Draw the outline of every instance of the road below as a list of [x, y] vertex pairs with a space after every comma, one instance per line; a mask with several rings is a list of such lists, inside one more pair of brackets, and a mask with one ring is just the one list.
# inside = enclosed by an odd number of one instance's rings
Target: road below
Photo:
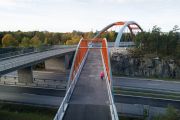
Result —
[[[113, 86], [118, 87], [134, 88], [147, 90], [160, 91], [180, 92], [180, 79], [179, 82], [175, 81], [166, 81], [162, 80], [148, 79], [139, 78], [121, 77], [117, 77], [113, 76]], [[69, 75], [69, 71], [65, 73], [61, 73], [57, 71], [33, 71], [33, 74], [34, 78], [44, 80], [48, 79], [49, 84], [51, 81], [51, 83], [55, 80], [60, 82], [58, 83], [61, 84], [63, 83], [59, 81], [65, 81], [63, 82], [66, 83], [68, 79]], [[14, 72], [7, 74], [7, 76], [12, 76], [10, 77], [17, 76], [17, 72]], [[13, 80], [17, 82], [18, 79], [15, 79]], [[54, 84], [58, 84], [56, 81]]]
[[175, 81], [171, 81], [157, 80], [147, 79], [137, 78], [121, 77], [113, 77], [113, 85], [117, 87], [124, 87], [137, 88], [146, 89], [144, 90], [148, 89], [152, 90], [165, 91], [180, 92], [180, 80], [179, 82]]
[[60, 105], [63, 98], [65, 94], [65, 90], [57, 90], [51, 89], [33, 88], [24, 87], [8, 86], [0, 86], [0, 101], [14, 103], [28, 104], [42, 106], [58, 107]]
[[[56, 90], [50, 89], [34, 88], [20, 87], [0, 86], [0, 100], [3, 101], [15, 103], [20, 103], [37, 105], [48, 106], [54, 106], [58, 107], [60, 104], [65, 94], [65, 90]], [[180, 100], [178, 101], [179, 100], [173, 101], [175, 100], [162, 99], [146, 97], [131, 96], [125, 95], [115, 95], [115, 102], [117, 103], [136, 104], [140, 104], [153, 106], [158, 107], [167, 107], [168, 104], [170, 104], [174, 106], [179, 109], [180, 109]]]

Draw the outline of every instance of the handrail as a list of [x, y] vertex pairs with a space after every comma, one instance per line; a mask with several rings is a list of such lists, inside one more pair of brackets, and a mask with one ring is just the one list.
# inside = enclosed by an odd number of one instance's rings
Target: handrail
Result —
[[[70, 74], [68, 83], [67, 90], [66, 94], [58, 110], [58, 112], [57, 112], [55, 117], [54, 120], [62, 120], [66, 110], [68, 106], [68, 103], [70, 99], [79, 76], [84, 64], [87, 57], [88, 52], [88, 48], [86, 47], [88, 44], [89, 43], [82, 38], [79, 43], [76, 49], [75, 57], [74, 57], [73, 61], [73, 65], [72, 65]], [[86, 48], [81, 48], [79, 47], [83, 47], [84, 45]]]
[[57, 49], [58, 49], [73, 48], [77, 46], [75, 45], [67, 45], [69, 46], [65, 45], [62, 45], [58, 46], [49, 46], [45, 48], [41, 49], [43, 48], [28, 48], [20, 50], [13, 52], [11, 52], [0, 54], [0, 61], [12, 58], [21, 56], [26, 55], [32, 54], [35, 53], [43, 52]]
[[102, 45], [101, 52], [103, 64], [104, 70], [106, 80], [107, 90], [108, 88], [108, 93], [110, 104], [110, 108], [112, 120], [119, 120], [116, 108], [114, 102], [112, 92], [111, 86], [112, 82], [111, 84], [112, 80], [112, 76], [110, 62], [108, 48], [107, 44], [107, 40], [105, 39], [102, 40]]
[[86, 39], [81, 38], [80, 42], [79, 42], [77, 47], [76, 50], [75, 55], [73, 61], [73, 62], [70, 73], [68, 82], [67, 86], [67, 90], [70, 84], [74, 78], [75, 74], [76, 76], [77, 71], [79, 68], [80, 64], [82, 61], [87, 52], [88, 48], [88, 43], [90, 42]]

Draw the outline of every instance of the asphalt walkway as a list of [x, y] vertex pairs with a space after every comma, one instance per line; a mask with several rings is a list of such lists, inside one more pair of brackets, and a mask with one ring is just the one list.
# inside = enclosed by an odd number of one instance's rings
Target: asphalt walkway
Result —
[[87, 60], [86, 61], [79, 78], [76, 85], [73, 93], [70, 100], [69, 106], [64, 117], [64, 120], [111, 120], [110, 110], [109, 103], [108, 93], [105, 80], [101, 80], [99, 76], [100, 72], [103, 71], [103, 66], [102, 61], [101, 54], [99, 49], [91, 49], [88, 54]]

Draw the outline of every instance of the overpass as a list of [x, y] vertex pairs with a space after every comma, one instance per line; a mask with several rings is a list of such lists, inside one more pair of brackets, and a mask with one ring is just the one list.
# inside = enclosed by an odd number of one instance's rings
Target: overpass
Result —
[[4, 74], [6, 74], [13, 71], [18, 70], [19, 83], [20, 82], [30, 82], [30, 84], [33, 80], [32, 71], [32, 66], [41, 62], [45, 61], [45, 65], [46, 69], [57, 69], [61, 70], [64, 69], [69, 66], [70, 59], [73, 57], [73, 54], [76, 48], [75, 46], [72, 46], [68, 47], [62, 47], [54, 49], [51, 49], [47, 51], [35, 52], [28, 54], [23, 54], [9, 57], [5, 59], [0, 60], [0, 76]]

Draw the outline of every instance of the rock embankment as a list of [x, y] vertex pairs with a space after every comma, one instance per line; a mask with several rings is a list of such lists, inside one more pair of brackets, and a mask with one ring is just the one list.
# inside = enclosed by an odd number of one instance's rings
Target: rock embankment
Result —
[[128, 50], [120, 48], [118, 49], [113, 48], [112, 50], [111, 48], [111, 67], [113, 74], [118, 75], [129, 76], [146, 77], [150, 77], [167, 78], [171, 78], [180, 79], [180, 65], [178, 65], [177, 61], [176, 61], [172, 59], [161, 59], [157, 57], [148, 57], [142, 56], [138, 57], [133, 55], [128, 52]]

